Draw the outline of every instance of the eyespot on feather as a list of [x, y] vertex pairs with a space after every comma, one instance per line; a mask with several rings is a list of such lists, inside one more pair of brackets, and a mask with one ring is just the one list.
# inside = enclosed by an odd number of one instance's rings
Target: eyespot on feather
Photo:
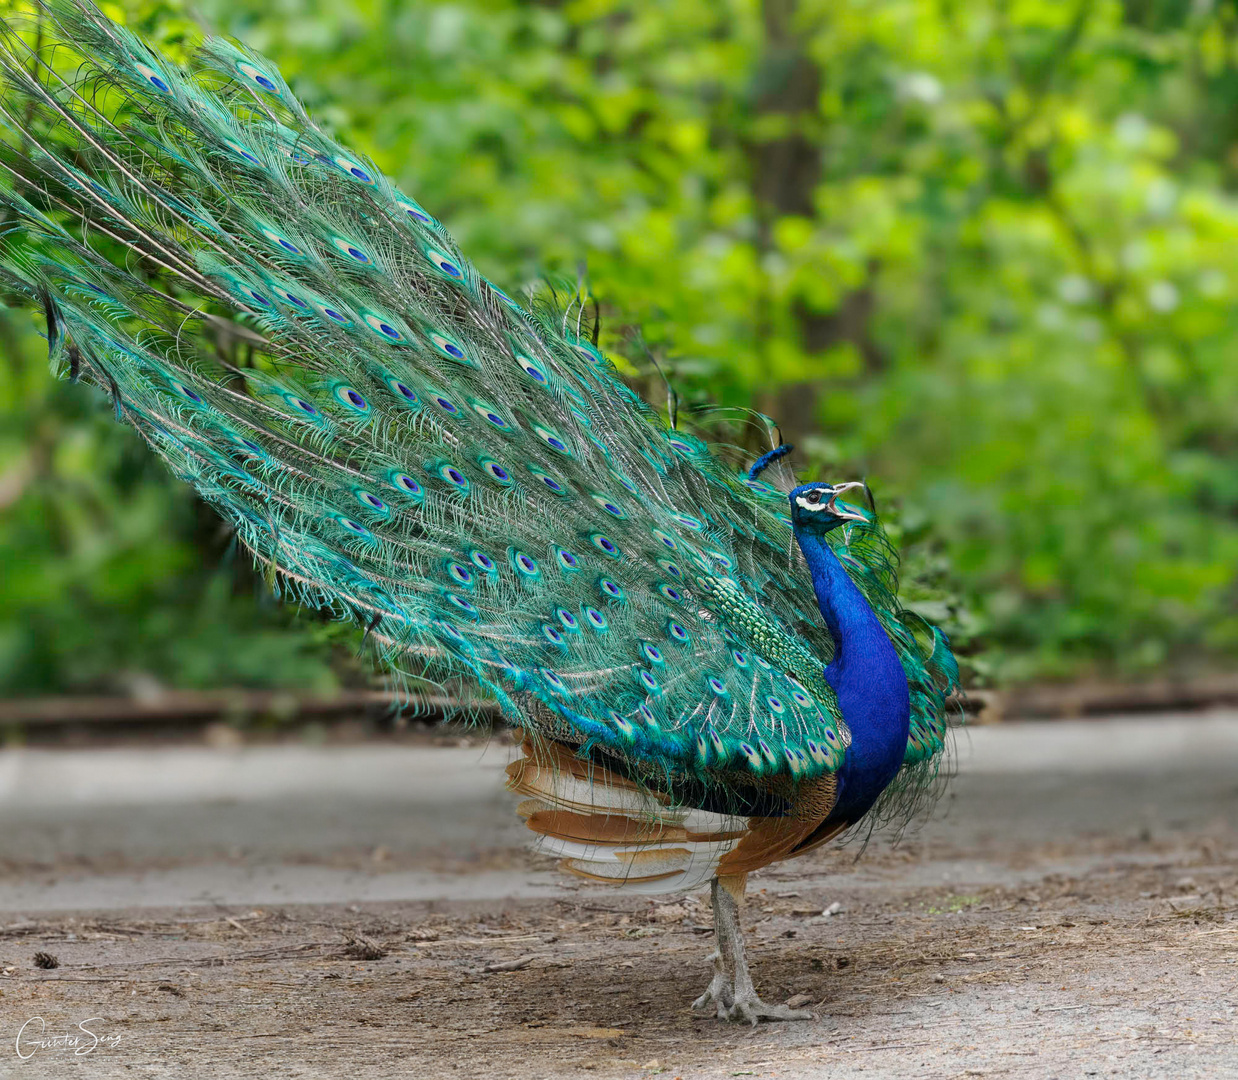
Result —
[[240, 143], [233, 140], [224, 140], [224, 144], [236, 154], [252, 165], [261, 166], [262, 162], [252, 151]]
[[363, 246], [347, 238], [340, 236], [333, 236], [330, 241], [338, 253], [351, 263], [362, 265], [372, 265], [373, 259]]
[[514, 482], [508, 469], [493, 459], [483, 458], [480, 462], [483, 472], [495, 483], [502, 487], [511, 487]]
[[404, 195], [396, 200], [397, 207], [409, 218], [423, 225], [432, 226], [437, 224], [434, 218], [430, 215], [417, 203], [413, 200]]
[[408, 408], [417, 408], [420, 404], [420, 399], [416, 391], [405, 382], [391, 375], [386, 381], [388, 387], [400, 402]]
[[455, 361], [470, 366], [476, 366], [466, 352], [462, 344], [457, 340], [439, 332], [431, 332], [429, 336], [431, 341], [442, 354]]
[[567, 443], [565, 437], [554, 429], [540, 425], [534, 425], [533, 430], [545, 444], [558, 453], [566, 457], [574, 457]]
[[353, 493], [357, 500], [367, 512], [387, 516], [390, 512], [390, 508], [386, 502], [370, 491], [358, 488]]
[[458, 280], [463, 277], [463, 270], [457, 262], [437, 248], [427, 247], [424, 251], [426, 259], [441, 273], [448, 278]]
[[204, 398], [194, 390], [181, 381], [168, 377], [167, 381], [172, 390], [184, 399], [194, 405], [200, 406], [204, 404]]
[[375, 182], [374, 176], [358, 162], [341, 154], [337, 154], [330, 159], [332, 164], [351, 178], [367, 186], [373, 186]]
[[352, 326], [352, 321], [346, 309], [334, 302], [324, 302], [314, 301], [313, 305], [320, 315], [330, 323], [342, 327]]
[[539, 483], [541, 488], [558, 497], [565, 497], [571, 494], [566, 484], [550, 474], [533, 466], [529, 466], [529, 470], [532, 475]]
[[530, 555], [512, 547], [509, 551], [509, 562], [513, 570], [522, 578], [532, 580], [540, 577], [540, 568], [536, 560]]
[[613, 581], [607, 578], [600, 578], [598, 581], [598, 589], [606, 600], [616, 602], [622, 602], [625, 598], [625, 594], [621, 587]]
[[466, 494], [470, 489], [469, 481], [463, 472], [456, 466], [450, 463], [443, 463], [437, 467], [436, 472], [439, 477], [448, 484], [450, 488], [462, 494]]
[[366, 398], [354, 387], [344, 384], [337, 384], [332, 391], [334, 398], [341, 404], [347, 407], [350, 411], [362, 415], [370, 413], [371, 407]]
[[392, 317], [373, 312], [362, 312], [362, 319], [375, 334], [387, 341], [398, 344], [408, 344], [408, 338], [400, 323]]
[[283, 253], [300, 257], [304, 257], [304, 251], [290, 239], [273, 228], [261, 225], [260, 230], [264, 237]]
[[472, 401], [470, 404], [475, 413], [496, 429], [509, 434], [515, 431], [512, 423], [500, 412], [493, 406], [481, 401]]
[[277, 96], [283, 96], [277, 84], [266, 74], [254, 65], [246, 61], [238, 61], [235, 68], [244, 78], [253, 83], [266, 92], [271, 93]]
[[171, 87], [167, 76], [148, 65], [136, 62], [135, 67], [149, 85], [160, 92], [167, 95], [171, 94]]
[[613, 498], [603, 493], [594, 493], [591, 497], [596, 504], [608, 514], [618, 519], [623, 519], [628, 516], [623, 509], [615, 502]]
[[336, 515], [335, 519], [340, 526], [349, 533], [355, 536], [365, 539], [373, 539], [373, 535], [370, 530], [360, 523], [344, 515]]
[[546, 369], [542, 364], [523, 354], [517, 354], [516, 359], [517, 365], [524, 374], [535, 383], [543, 387], [548, 386], [550, 381]]

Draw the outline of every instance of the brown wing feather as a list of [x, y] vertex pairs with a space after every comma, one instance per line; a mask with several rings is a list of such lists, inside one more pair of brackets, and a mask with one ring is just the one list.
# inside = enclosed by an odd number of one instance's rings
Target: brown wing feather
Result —
[[520, 756], [507, 767], [508, 788], [525, 797], [517, 809], [546, 851], [561, 856], [561, 868], [586, 878], [648, 890], [690, 888], [716, 875], [734, 881], [760, 868], [819, 846], [839, 831], [833, 827], [822, 833], [822, 825], [837, 800], [837, 781], [831, 774], [796, 784], [784, 776], [765, 781], [765, 790], [790, 809], [780, 817], [739, 817], [675, 805], [666, 793], [649, 789], [598, 762], [581, 760], [570, 747], [545, 739], [525, 739]]

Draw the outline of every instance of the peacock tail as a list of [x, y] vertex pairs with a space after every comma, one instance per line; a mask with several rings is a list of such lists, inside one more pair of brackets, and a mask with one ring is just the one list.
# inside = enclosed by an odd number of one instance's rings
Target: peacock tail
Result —
[[[838, 770], [850, 737], [822, 668], [834, 654], [778, 488], [735, 471], [702, 437], [666, 426], [566, 313], [520, 304], [475, 271], [437, 220], [366, 161], [323, 135], [267, 60], [228, 41], [208, 40], [182, 68], [85, 3], [56, 0], [2, 24], [0, 195], [4, 213], [0, 266], [6, 285], [44, 313], [54, 367], [106, 389], [117, 414], [226, 517], [282, 594], [359, 621], [386, 668], [406, 678], [465, 681], [497, 700], [513, 721], [550, 737], [673, 775], [713, 778], [727, 770], [800, 779]], [[894, 555], [874, 514], [829, 539], [892, 638], [910, 680], [912, 717], [906, 765], [930, 763], [943, 747], [945, 703], [958, 675], [944, 635], [898, 605]]]

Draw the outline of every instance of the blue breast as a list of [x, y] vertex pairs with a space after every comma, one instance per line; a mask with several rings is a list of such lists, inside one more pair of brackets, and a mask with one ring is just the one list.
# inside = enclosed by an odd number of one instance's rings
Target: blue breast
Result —
[[852, 738], [839, 774], [839, 797], [828, 821], [851, 823], [863, 816], [898, 773], [905, 756], [909, 732], [910, 700], [906, 674], [897, 653], [875, 613], [832, 552], [824, 536], [797, 530], [797, 539], [808, 563], [821, 613], [837, 647], [834, 659], [825, 669], [824, 676], [836, 692], [839, 706]]
[[872, 662], [855, 664], [861, 671], [847, 671], [844, 678], [827, 666], [825, 676], [836, 691], [843, 716], [852, 734], [852, 740], [839, 773], [839, 797], [829, 821], [855, 823], [867, 812], [898, 773], [905, 755], [909, 731], [910, 703], [906, 676], [894, 650], [881, 630], [890, 657], [881, 656], [879, 648], [864, 657]]

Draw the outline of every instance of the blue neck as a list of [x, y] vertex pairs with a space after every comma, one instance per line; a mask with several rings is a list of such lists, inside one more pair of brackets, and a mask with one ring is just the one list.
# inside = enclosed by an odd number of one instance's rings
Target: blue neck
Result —
[[809, 567], [821, 614], [835, 643], [836, 654], [823, 673], [834, 691], [853, 738], [838, 776], [840, 784], [839, 800], [829, 818], [836, 821], [858, 821], [898, 772], [903, 760], [909, 732], [909, 691], [905, 672], [891, 641], [873, 611], [833, 553], [823, 535], [797, 528], [795, 535]]

